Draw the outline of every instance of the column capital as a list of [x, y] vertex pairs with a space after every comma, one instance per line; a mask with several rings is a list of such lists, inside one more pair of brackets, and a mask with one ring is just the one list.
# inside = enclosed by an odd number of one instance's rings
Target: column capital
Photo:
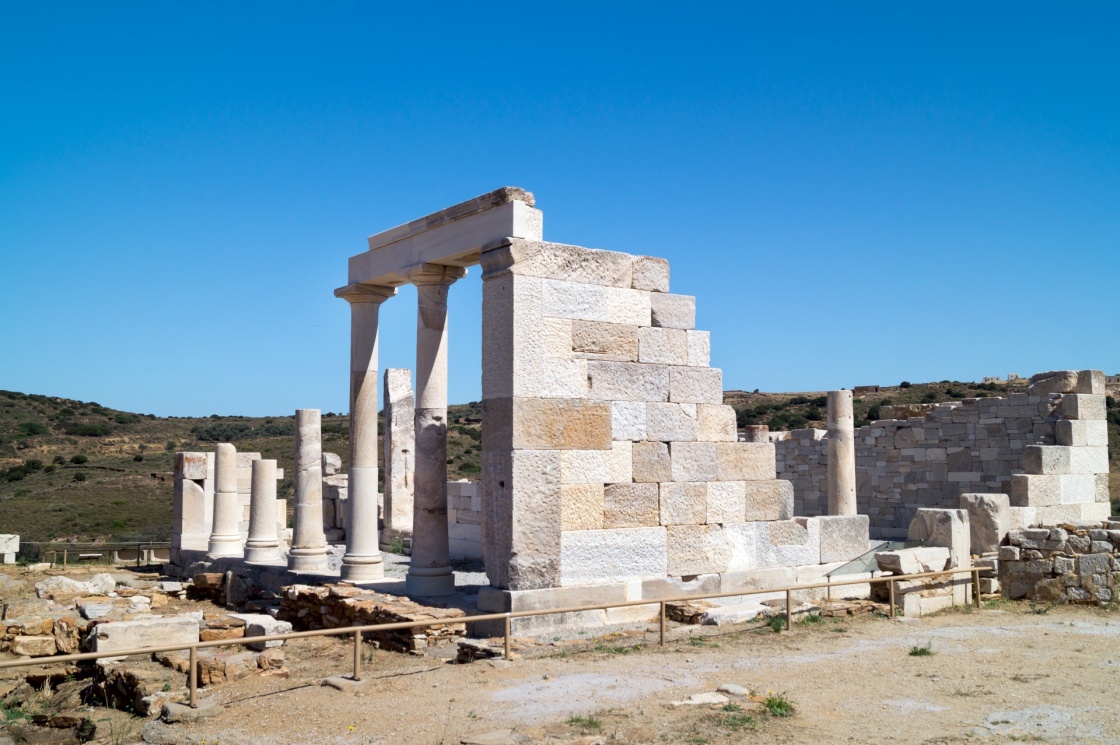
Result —
[[375, 303], [380, 304], [397, 294], [396, 287], [355, 283], [334, 290], [334, 295], [345, 300], [349, 303]]
[[418, 286], [429, 285], [449, 285], [466, 275], [467, 271], [464, 267], [453, 266], [430, 263], [423, 263], [407, 271], [408, 282]]

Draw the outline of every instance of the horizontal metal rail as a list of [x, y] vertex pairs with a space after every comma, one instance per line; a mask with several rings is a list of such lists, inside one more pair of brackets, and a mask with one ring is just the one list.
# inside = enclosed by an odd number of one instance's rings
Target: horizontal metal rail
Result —
[[197, 707], [197, 653], [199, 649], [328, 636], [352, 636], [354, 647], [352, 680], [361, 680], [361, 659], [360, 648], [362, 635], [366, 633], [502, 620], [504, 627], [504, 655], [507, 660], [511, 658], [511, 619], [516, 618], [553, 615], [659, 604], [659, 644], [664, 647], [666, 634], [666, 605], [670, 603], [785, 592], [785, 613], [786, 629], [792, 631], [792, 593], [806, 590], [881, 583], [889, 583], [890, 615], [895, 616], [895, 584], [901, 582], [968, 573], [972, 575], [973, 600], [976, 607], [980, 609], [979, 575], [983, 567], [965, 567], [905, 575], [894, 575], [717, 593], [683, 595], [657, 599], [624, 601], [602, 604], [535, 610], [513, 611], [466, 616], [454, 619], [398, 622], [333, 628], [152, 647], [38, 657], [34, 658], [0, 661], [0, 669], [36, 666], [190, 650], [189, 686], [191, 707]]

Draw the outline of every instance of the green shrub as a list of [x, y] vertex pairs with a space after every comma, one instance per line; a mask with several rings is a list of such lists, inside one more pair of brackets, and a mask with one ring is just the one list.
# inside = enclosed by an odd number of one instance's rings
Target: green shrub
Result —
[[52, 473], [56, 470], [56, 466], [53, 464], [44, 467], [43, 472], [48, 474]]
[[771, 716], [780, 717], [788, 717], [792, 715], [794, 711], [794, 706], [792, 701], [783, 693], [777, 694], [770, 692], [762, 705], [768, 711]]
[[27, 459], [22, 466], [29, 472], [33, 472], [42, 470], [44, 465], [42, 461], [37, 459]]
[[79, 465], [87, 463], [89, 459], [86, 455], [82, 454], [76, 454], [70, 458], [70, 463]]
[[87, 475], [83, 472], [78, 472], [74, 474], [73, 480], [76, 482], [83, 482], [87, 480]]
[[76, 413], [72, 408], [66, 407], [59, 410], [58, 415], [61, 417], [72, 417], [76, 415]]
[[141, 462], [145, 459], [143, 454], [137, 454], [133, 456], [133, 461], [136, 462]]
[[131, 424], [139, 421], [139, 417], [128, 413], [118, 412], [113, 416], [113, 420], [120, 424]]
[[49, 429], [41, 423], [37, 422], [23, 422], [18, 425], [18, 434], [25, 437], [45, 435], [49, 433]]
[[931, 391], [925, 394], [922, 399], [922, 403], [932, 403], [937, 401], [938, 397], [936, 393]]
[[66, 459], [61, 455], [57, 455], [52, 459], [52, 463], [60, 465], [66, 463]]
[[908, 381], [902, 381], [899, 387], [905, 389], [911, 388], [912, 384]]
[[112, 433], [112, 428], [106, 424], [70, 424], [65, 429], [65, 433], [69, 435], [85, 436], [90, 437], [101, 437]]

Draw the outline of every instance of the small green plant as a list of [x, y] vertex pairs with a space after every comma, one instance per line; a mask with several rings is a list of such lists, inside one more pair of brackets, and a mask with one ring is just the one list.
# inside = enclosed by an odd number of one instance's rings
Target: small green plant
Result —
[[[756, 723], [754, 717], [744, 712], [739, 711], [738, 705], [730, 704], [736, 707], [735, 712], [727, 714], [721, 718], [721, 724], [731, 730], [735, 732], [754, 727]], [[723, 709], [727, 712], [727, 706]]]
[[572, 716], [567, 720], [567, 724], [585, 731], [600, 731], [603, 726], [602, 720], [593, 714], [589, 715]]
[[783, 615], [778, 614], [770, 617], [766, 623], [775, 633], [781, 632], [785, 627], [785, 619]]
[[794, 706], [792, 701], [787, 697], [785, 693], [779, 693], [769, 692], [762, 704], [771, 716], [780, 717], [790, 717], [794, 712]]
[[389, 547], [389, 552], [394, 554], [403, 555], [405, 552], [404, 538], [398, 535], [393, 538]]
[[641, 651], [641, 646], [637, 644], [626, 646], [618, 645], [610, 646], [601, 644], [597, 644], [594, 651], [602, 652], [608, 654], [622, 655], [634, 653]]
[[73, 478], [73, 481], [78, 482], [83, 482], [87, 480], [87, 475], [83, 472], [76, 472]]
[[804, 624], [818, 624], [824, 622], [824, 617], [820, 615], [820, 613], [815, 612], [811, 612], [804, 616], [801, 622]]
[[89, 459], [86, 455], [82, 454], [76, 454], [70, 458], [70, 463], [73, 464], [79, 465], [87, 463]]
[[3, 713], [5, 721], [14, 721], [27, 718], [24, 713], [18, 706], [10, 705], [0, 701], [0, 712]]
[[712, 641], [706, 637], [698, 636], [691, 636], [689, 639], [689, 645], [695, 647], [705, 647], [718, 648], [719, 644]]
[[932, 656], [936, 653], [932, 649], [932, 640], [923, 645], [919, 645], [911, 646], [909, 652], [909, 656], [921, 657]]
[[171, 684], [169, 680], [165, 679], [161, 690], [164, 692], [169, 692], [171, 689]]

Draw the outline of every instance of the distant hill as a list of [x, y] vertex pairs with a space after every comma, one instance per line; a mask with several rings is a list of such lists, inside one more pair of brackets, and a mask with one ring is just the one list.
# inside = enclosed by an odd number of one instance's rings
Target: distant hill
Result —
[[[210, 451], [217, 441], [231, 441], [243, 452], [257, 452], [274, 459], [291, 475], [294, 450], [294, 416], [259, 417], [213, 416], [202, 418], [163, 418], [111, 409], [96, 403], [0, 390], [0, 533], [19, 532], [25, 541], [66, 540], [166, 540], [170, 533], [173, 453], [182, 450]], [[739, 424], [767, 424], [774, 430], [826, 426], [824, 392], [782, 393], [727, 391], [724, 401], [736, 409]], [[1009, 391], [1025, 390], [1025, 384], [941, 382], [887, 387], [855, 398], [857, 425], [878, 416], [878, 407], [890, 403], [914, 403], [955, 400], [968, 397], [1006, 396]], [[475, 402], [449, 407], [448, 478], [477, 480], [480, 472], [481, 404]], [[325, 412], [323, 419], [323, 449], [341, 455], [345, 469], [348, 464], [348, 416]], [[1110, 398], [1110, 459], [1113, 464], [1112, 497], [1120, 500], [1120, 474], [1114, 473], [1120, 460], [1120, 414], [1115, 395]], [[290, 477], [279, 485], [279, 496], [290, 499], [292, 488]]]

